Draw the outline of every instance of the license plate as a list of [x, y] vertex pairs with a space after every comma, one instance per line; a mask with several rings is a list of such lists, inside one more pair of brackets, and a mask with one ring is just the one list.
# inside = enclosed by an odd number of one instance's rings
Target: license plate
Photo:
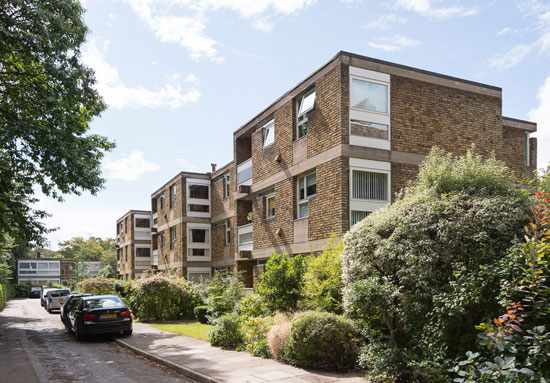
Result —
[[110, 319], [117, 318], [117, 314], [104, 314], [99, 317], [102, 319]]
[[57, 300], [59, 301], [57, 302], [64, 302], [64, 299], [62, 298]]

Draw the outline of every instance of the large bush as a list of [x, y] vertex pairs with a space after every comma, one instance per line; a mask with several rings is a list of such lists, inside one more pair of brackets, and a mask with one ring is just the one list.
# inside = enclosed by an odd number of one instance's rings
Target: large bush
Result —
[[339, 241], [333, 238], [328, 243], [321, 254], [310, 258], [305, 272], [303, 276], [303, 301], [305, 308], [309, 309], [336, 313], [341, 314], [343, 310], [342, 299], [342, 291], [343, 287], [342, 282], [341, 255], [343, 248], [343, 241]]
[[331, 313], [319, 312], [306, 312], [298, 315], [293, 319], [285, 358], [299, 367], [309, 367], [330, 370], [349, 370], [355, 366], [358, 352], [358, 332], [353, 322], [349, 319]]
[[12, 286], [8, 283], [0, 283], [0, 311], [4, 308], [5, 304], [7, 301], [11, 296]]
[[239, 316], [235, 313], [231, 313], [222, 316], [216, 320], [214, 327], [208, 333], [210, 343], [215, 346], [219, 346], [226, 349], [235, 349], [243, 343], [243, 337], [240, 326]]
[[193, 285], [181, 278], [177, 278], [162, 274], [156, 274], [149, 277], [137, 280], [133, 288], [133, 292], [129, 300], [131, 310], [136, 317], [145, 320], [162, 320], [185, 319], [194, 319], [194, 314], [193, 309], [203, 303], [200, 295], [194, 290]]
[[[363, 332], [369, 342], [362, 354], [363, 365], [379, 372], [396, 368], [393, 360], [399, 360], [403, 370], [415, 365], [436, 365], [446, 358], [457, 356], [474, 346], [476, 337], [474, 326], [498, 308], [499, 275], [491, 272], [490, 268], [499, 261], [521, 233], [526, 217], [528, 199], [520, 190], [511, 171], [494, 158], [486, 160], [471, 152], [461, 158], [454, 158], [438, 149], [434, 149], [420, 168], [417, 179], [391, 205], [372, 214], [352, 228], [345, 238], [343, 258], [344, 303], [347, 312], [363, 324]], [[372, 350], [392, 350], [392, 357], [383, 357]], [[402, 379], [411, 379], [405, 377], [409, 371], [401, 371]]]
[[242, 298], [244, 290], [244, 285], [238, 273], [216, 273], [216, 275], [207, 283], [205, 291], [206, 296], [205, 303], [208, 307], [208, 318], [211, 323], [215, 323], [216, 319], [223, 315], [234, 311], [240, 299]]
[[261, 317], [259, 318], [250, 318], [242, 323], [241, 330], [244, 340], [246, 350], [253, 356], [268, 358], [270, 355], [269, 347], [267, 339], [267, 335], [273, 325], [274, 321], [273, 317]]
[[286, 254], [274, 254], [266, 264], [264, 273], [260, 274], [260, 283], [255, 288], [256, 293], [262, 298], [271, 312], [282, 311], [291, 311], [296, 309], [298, 302], [302, 297], [303, 282], [302, 278], [306, 269], [307, 257], [300, 255], [291, 257]]
[[117, 280], [110, 278], [106, 278], [102, 276], [98, 276], [85, 279], [77, 284], [81, 293], [88, 293], [96, 295], [101, 295], [110, 294], [114, 293], [115, 289], [115, 284]]

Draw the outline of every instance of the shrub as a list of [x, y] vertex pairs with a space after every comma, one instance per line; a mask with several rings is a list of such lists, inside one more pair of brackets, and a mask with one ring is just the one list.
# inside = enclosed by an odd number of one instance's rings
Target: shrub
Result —
[[358, 353], [358, 332], [354, 324], [351, 320], [335, 314], [322, 312], [306, 312], [296, 316], [292, 322], [289, 341], [287, 347], [286, 356], [287, 360], [300, 367], [310, 367], [328, 370], [346, 371], [355, 367]]
[[208, 335], [210, 343], [215, 346], [219, 346], [225, 349], [235, 349], [243, 343], [243, 339], [240, 327], [239, 316], [235, 313], [229, 313], [218, 318], [214, 327], [210, 330]]
[[101, 295], [110, 294], [114, 293], [116, 280], [99, 276], [97, 277], [87, 278], [77, 284], [81, 293], [88, 293], [96, 295]]
[[287, 254], [274, 254], [266, 264], [264, 273], [260, 274], [260, 282], [255, 288], [256, 293], [262, 297], [271, 312], [282, 311], [291, 311], [296, 309], [298, 302], [302, 297], [302, 278], [306, 268], [306, 257], [301, 255], [290, 258]]
[[254, 318], [258, 317], [269, 316], [271, 312], [264, 298], [260, 294], [253, 293], [245, 296], [240, 300], [235, 310], [244, 318]]
[[[8, 283], [0, 283], [0, 311], [4, 308], [5, 304], [7, 301], [11, 296], [12, 286]], [[28, 295], [28, 290], [27, 293]]]
[[291, 322], [285, 314], [279, 313], [275, 315], [273, 320], [273, 324], [267, 335], [267, 340], [271, 356], [277, 360], [283, 360], [285, 355], [285, 350], [287, 346], [290, 336], [291, 326]]
[[114, 290], [116, 294], [123, 298], [129, 298], [132, 294], [133, 290], [132, 283], [133, 282], [129, 281], [116, 280], [114, 284]]
[[208, 316], [210, 322], [215, 323], [216, 319], [223, 315], [234, 311], [240, 299], [243, 297], [244, 285], [240, 278], [239, 273], [218, 273], [207, 283], [205, 291], [206, 296], [205, 303], [209, 307]]
[[[499, 308], [500, 275], [493, 269], [521, 233], [527, 212], [528, 200], [515, 182], [512, 172], [495, 159], [484, 160], [470, 151], [466, 156], [454, 159], [435, 148], [422, 165], [417, 179], [389, 206], [375, 212], [353, 227], [345, 236], [342, 260], [344, 291], [344, 304], [346, 312], [361, 321], [364, 334], [383, 348], [393, 351], [403, 359], [403, 369], [411, 368], [417, 361], [438, 363], [461, 354], [475, 345], [476, 333], [473, 326]], [[373, 358], [379, 358], [378, 365], [382, 374], [384, 358], [373, 353]]]
[[135, 282], [133, 293], [129, 300], [131, 310], [136, 317], [145, 320], [161, 320], [186, 319], [194, 319], [193, 309], [202, 303], [201, 297], [188, 282], [181, 278], [177, 278], [162, 274], [156, 274], [149, 277], [140, 279]]
[[245, 321], [242, 326], [242, 332], [246, 349], [251, 355], [266, 358], [270, 358], [270, 353], [267, 339], [267, 335], [271, 328], [274, 322], [273, 317], [262, 317], [260, 318], [251, 318]]
[[204, 305], [200, 305], [202, 306], [197, 306], [193, 309], [195, 317], [200, 323], [204, 324], [208, 324], [208, 320], [207, 315], [209, 307]]
[[343, 241], [332, 238], [319, 256], [311, 257], [307, 265], [307, 268], [303, 276], [303, 293], [304, 305], [307, 309], [330, 312], [340, 314], [343, 312], [342, 301], [342, 284], [341, 253], [343, 249]]
[[30, 283], [28, 282], [27, 282], [20, 284], [16, 284], [14, 285], [15, 295], [17, 297], [28, 297], [30, 289]]

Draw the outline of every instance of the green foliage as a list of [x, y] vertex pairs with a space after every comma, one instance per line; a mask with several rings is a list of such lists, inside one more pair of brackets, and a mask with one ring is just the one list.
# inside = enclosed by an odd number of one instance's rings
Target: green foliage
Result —
[[291, 258], [286, 254], [273, 254], [265, 266], [265, 271], [260, 276], [260, 282], [255, 288], [256, 293], [260, 295], [266, 304], [267, 308], [273, 313], [277, 311], [291, 311], [296, 309], [299, 301], [302, 297], [303, 282], [302, 278], [306, 269], [307, 261], [307, 257], [300, 255]]
[[110, 294], [114, 293], [116, 280], [98, 276], [99, 277], [88, 278], [78, 283], [79, 291], [82, 293], [88, 293], [96, 295], [103, 295]]
[[299, 367], [307, 367], [331, 370], [346, 371], [355, 367], [358, 353], [358, 332], [353, 322], [343, 317], [331, 313], [317, 312], [306, 312], [296, 316], [293, 320], [286, 352], [286, 359]]
[[[500, 275], [494, 273], [507, 250], [521, 234], [529, 201], [515, 182], [511, 171], [494, 159], [485, 160], [470, 152], [462, 157], [453, 159], [435, 148], [420, 168], [418, 177], [393, 204], [372, 214], [356, 225], [346, 234], [342, 259], [344, 290], [344, 304], [346, 312], [361, 322], [368, 346], [362, 353], [363, 365], [376, 369], [378, 374], [387, 371], [404, 382], [405, 376], [415, 376], [415, 369], [422, 365], [437, 364], [461, 354], [475, 345], [476, 334], [472, 324], [481, 322], [499, 307]], [[398, 371], [390, 364], [399, 359]]]
[[547, 167], [539, 170], [535, 170], [533, 173], [533, 177], [528, 179], [529, 178], [524, 178], [524, 184], [528, 185], [531, 189], [535, 189], [546, 193], [550, 193], [550, 164], [548, 164]]
[[132, 281], [115, 280], [114, 285], [114, 290], [117, 295], [124, 298], [128, 298], [132, 295], [133, 291], [133, 286]]
[[16, 284], [14, 286], [15, 296], [18, 297], [28, 297], [28, 296], [30, 289], [30, 282], [24, 282], [26, 283]]
[[129, 300], [130, 308], [135, 316], [143, 320], [162, 320], [185, 319], [194, 319], [193, 309], [197, 306], [202, 304], [202, 298], [192, 285], [182, 278], [175, 278], [167, 275], [159, 274], [155, 274], [149, 277], [140, 279], [134, 282], [133, 292]]
[[208, 319], [207, 317], [209, 306], [203, 305], [199, 306], [196, 306], [193, 311], [194, 311], [195, 318], [202, 324], [206, 324], [208, 323]]
[[229, 313], [231, 314], [226, 314], [217, 319], [215, 325], [209, 333], [209, 341], [212, 345], [221, 347], [225, 349], [235, 349], [243, 344], [243, 336], [241, 332], [239, 316], [235, 313]]
[[244, 290], [244, 285], [240, 278], [239, 273], [218, 273], [207, 283], [205, 292], [206, 296], [205, 303], [209, 308], [208, 313], [208, 317], [211, 323], [215, 323], [216, 319], [225, 314], [234, 311], [240, 299], [242, 298]]
[[[38, 187], [45, 195], [61, 200], [63, 194], [80, 194], [83, 190], [96, 194], [103, 186], [100, 163], [105, 151], [110, 150], [115, 146], [104, 137], [94, 134], [88, 134], [92, 120], [106, 108], [94, 85], [95, 81], [93, 71], [81, 63], [81, 47], [86, 41], [87, 28], [82, 19], [84, 10], [80, 2], [72, 0], [7, 0], [2, 2], [0, 14], [0, 85], [2, 92], [0, 99], [0, 227], [3, 234], [7, 234], [23, 246], [43, 242], [43, 234], [48, 231], [41, 221], [48, 213], [32, 209], [34, 188]], [[0, 249], [6, 244], [4, 235], [0, 235]]]
[[343, 313], [342, 300], [342, 291], [343, 287], [342, 282], [341, 254], [343, 250], [343, 241], [332, 238], [319, 256], [311, 257], [307, 265], [307, 268], [303, 276], [303, 302], [305, 307], [309, 309], [329, 312], [333, 312], [339, 314]]
[[11, 298], [12, 291], [12, 287], [11, 284], [5, 283], [0, 283], [0, 311], [4, 308], [5, 304], [9, 298]]
[[268, 306], [264, 298], [260, 295], [256, 293], [252, 293], [244, 296], [239, 302], [237, 306], [236, 311], [244, 318], [253, 318], [266, 316], [270, 315], [271, 311]]
[[247, 320], [242, 324], [241, 331], [243, 335], [246, 350], [253, 356], [268, 358], [270, 357], [270, 352], [267, 340], [267, 335], [274, 323], [273, 317], [261, 317], [259, 318], [251, 318]]

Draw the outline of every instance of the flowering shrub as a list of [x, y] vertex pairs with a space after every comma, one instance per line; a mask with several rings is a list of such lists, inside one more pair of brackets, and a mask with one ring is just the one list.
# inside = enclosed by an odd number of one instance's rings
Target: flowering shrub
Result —
[[116, 280], [111, 278], [106, 278], [102, 276], [98, 276], [85, 279], [77, 284], [81, 293], [88, 293], [98, 295], [113, 294], [115, 289], [115, 284]]
[[139, 318], [145, 320], [194, 319], [193, 309], [198, 305], [202, 304], [202, 300], [198, 292], [194, 290], [193, 285], [189, 283], [182, 278], [177, 278], [161, 274], [156, 274], [149, 277], [140, 279], [135, 282], [132, 294], [129, 300], [130, 307], [134, 315]]
[[241, 327], [245, 345], [247, 351], [253, 356], [268, 358], [270, 357], [270, 352], [267, 340], [267, 335], [274, 323], [273, 317], [262, 317], [258, 318], [250, 318], [243, 323]]

